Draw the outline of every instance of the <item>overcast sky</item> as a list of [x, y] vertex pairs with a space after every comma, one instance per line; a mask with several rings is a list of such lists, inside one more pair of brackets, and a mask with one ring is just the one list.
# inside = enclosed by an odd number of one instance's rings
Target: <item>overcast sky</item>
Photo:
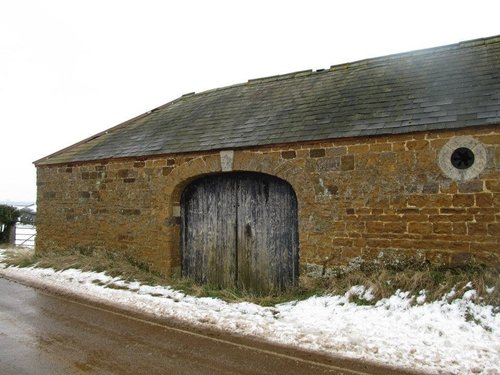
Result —
[[32, 162], [80, 140], [163, 104], [189, 92], [196, 92], [246, 81], [250, 79], [308, 69], [328, 68], [332, 65], [372, 57], [447, 44], [500, 34], [500, 0], [444, 1], [319, 1], [266, 1], [254, 0], [250, 1], [60, 0], [0, 0], [0, 201], [36, 201], [35, 169]]

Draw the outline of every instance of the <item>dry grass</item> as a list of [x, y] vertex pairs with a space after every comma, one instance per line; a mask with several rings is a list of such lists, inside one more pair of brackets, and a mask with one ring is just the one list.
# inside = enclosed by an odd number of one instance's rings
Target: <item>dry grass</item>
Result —
[[409, 292], [411, 296], [417, 296], [424, 291], [428, 302], [438, 300], [448, 295], [450, 291], [455, 290], [454, 298], [461, 298], [466, 291], [472, 289], [476, 290], [476, 302], [500, 306], [500, 274], [499, 270], [480, 265], [469, 265], [451, 268], [434, 266], [426, 263], [410, 262], [400, 264], [396, 267], [386, 264], [365, 262], [361, 264], [359, 268], [347, 270], [343, 269], [333, 270], [330, 277], [305, 277], [301, 284], [306, 284], [308, 288], [315, 288], [326, 293], [343, 294], [349, 290], [352, 286], [361, 285], [371, 289], [374, 296], [373, 303], [383, 298], [388, 298], [398, 291]]
[[352, 296], [351, 300], [360, 304], [372, 303], [392, 295], [398, 290], [410, 292], [410, 295], [417, 296], [424, 289], [428, 302], [441, 299], [453, 289], [457, 292], [453, 298], [459, 298], [471, 287], [477, 291], [476, 302], [500, 306], [500, 279], [499, 270], [479, 265], [471, 265], [458, 268], [441, 268], [422, 263], [399, 263], [397, 267], [375, 263], [362, 263], [354, 269], [344, 269], [332, 270], [327, 277], [300, 276], [300, 287], [284, 292], [277, 292], [260, 295], [246, 291], [231, 289], [220, 290], [209, 285], [198, 285], [187, 279], [167, 277], [151, 270], [147, 264], [139, 261], [126, 254], [90, 248], [78, 248], [65, 251], [58, 251], [36, 254], [31, 249], [6, 248], [6, 258], [2, 261], [9, 265], [23, 267], [34, 266], [59, 270], [75, 268], [85, 271], [105, 272], [112, 277], [118, 276], [125, 280], [133, 280], [152, 285], [167, 285], [191, 295], [201, 297], [217, 297], [229, 302], [247, 301], [266, 306], [293, 300], [301, 300], [313, 295], [336, 294], [343, 294], [356, 284], [371, 288], [375, 298], [368, 302]]
[[41, 268], [53, 268], [56, 270], [63, 270], [73, 268], [80, 269], [84, 271], [104, 272], [113, 277], [119, 276], [125, 280], [135, 280], [150, 284], [160, 284], [166, 281], [165, 277], [158, 273], [152, 272], [149, 268], [147, 264], [140, 262], [125, 254], [102, 250], [98, 250], [88, 247], [83, 247], [62, 251], [47, 252], [39, 254], [30, 249], [11, 248], [6, 250], [7, 257], [4, 261], [7, 265], [23, 267], [35, 266]]

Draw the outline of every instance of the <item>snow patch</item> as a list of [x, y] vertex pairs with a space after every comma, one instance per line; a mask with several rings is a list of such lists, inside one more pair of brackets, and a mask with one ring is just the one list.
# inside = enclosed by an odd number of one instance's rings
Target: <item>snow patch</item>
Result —
[[372, 290], [363, 286], [354, 286], [345, 295], [317, 296], [301, 301], [294, 301], [270, 307], [264, 307], [250, 303], [227, 303], [218, 299], [192, 297], [169, 287], [143, 285], [137, 282], [128, 282], [102, 273], [84, 272], [72, 269], [61, 271], [51, 269], [0, 267], [0, 275], [40, 283], [47, 287], [91, 297], [98, 302], [108, 303], [112, 301], [118, 306], [129, 308], [163, 318], [176, 318], [195, 325], [221, 329], [328, 354], [372, 361], [434, 373], [461, 373], [500, 374], [500, 317], [493, 306], [483, 306], [473, 303], [477, 294], [474, 289], [467, 290], [461, 298], [456, 298], [456, 291], [452, 291], [440, 301], [425, 303], [426, 292], [422, 290], [416, 298], [407, 292], [399, 291], [389, 298], [379, 300], [375, 305], [358, 305], [350, 301], [351, 296], [368, 301], [374, 300]]

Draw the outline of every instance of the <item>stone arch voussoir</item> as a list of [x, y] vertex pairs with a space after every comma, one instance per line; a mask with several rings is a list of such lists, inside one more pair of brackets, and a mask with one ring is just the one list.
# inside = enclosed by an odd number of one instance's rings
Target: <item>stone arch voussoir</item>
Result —
[[[180, 269], [180, 219], [180, 211], [181, 197], [185, 187], [195, 180], [204, 176], [217, 173], [232, 172], [252, 172], [263, 173], [280, 178], [290, 184], [296, 196], [298, 208], [299, 232], [303, 204], [301, 197], [314, 195], [314, 185], [303, 168], [292, 161], [282, 159], [272, 154], [266, 154], [248, 151], [235, 151], [230, 170], [225, 167], [223, 171], [221, 160], [224, 156], [219, 153], [197, 157], [174, 168], [167, 178], [164, 193], [169, 198], [171, 215], [166, 222], [171, 222], [177, 228], [172, 231], [171, 252], [177, 256], [174, 267], [174, 274]], [[299, 243], [302, 235], [299, 233]]]
[[[246, 151], [236, 151], [234, 157], [233, 165], [230, 171], [242, 171], [263, 173], [277, 177], [289, 183], [295, 192], [298, 198], [299, 210], [301, 205], [300, 200], [301, 192], [314, 192], [314, 188], [312, 182], [303, 169], [295, 165], [290, 161], [281, 159], [271, 155]], [[182, 164], [176, 168], [169, 174], [164, 193], [169, 196], [173, 207], [179, 206], [183, 190], [188, 184], [197, 179], [204, 176], [215, 173], [223, 173], [220, 154], [216, 153], [211, 155], [201, 156]]]
[[168, 175], [164, 193], [170, 197], [171, 203], [174, 207], [180, 205], [181, 196], [184, 189], [189, 183], [196, 179], [206, 175], [221, 172], [221, 168], [220, 159], [218, 154], [213, 154], [215, 155], [202, 156], [192, 159], [189, 161], [182, 164], [176, 168]]

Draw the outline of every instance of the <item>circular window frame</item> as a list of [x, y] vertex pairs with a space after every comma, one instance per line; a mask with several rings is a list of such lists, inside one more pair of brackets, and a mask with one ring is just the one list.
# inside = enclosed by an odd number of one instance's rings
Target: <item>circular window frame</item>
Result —
[[[470, 180], [476, 177], [485, 169], [487, 162], [487, 153], [485, 148], [481, 142], [471, 136], [460, 136], [453, 138], [444, 145], [440, 151], [438, 157], [438, 163], [440, 168], [445, 175], [453, 180], [462, 181]], [[452, 163], [452, 155], [456, 150], [462, 148], [468, 149], [473, 153], [474, 159], [473, 163], [470, 167], [463, 169], [455, 167]]]

